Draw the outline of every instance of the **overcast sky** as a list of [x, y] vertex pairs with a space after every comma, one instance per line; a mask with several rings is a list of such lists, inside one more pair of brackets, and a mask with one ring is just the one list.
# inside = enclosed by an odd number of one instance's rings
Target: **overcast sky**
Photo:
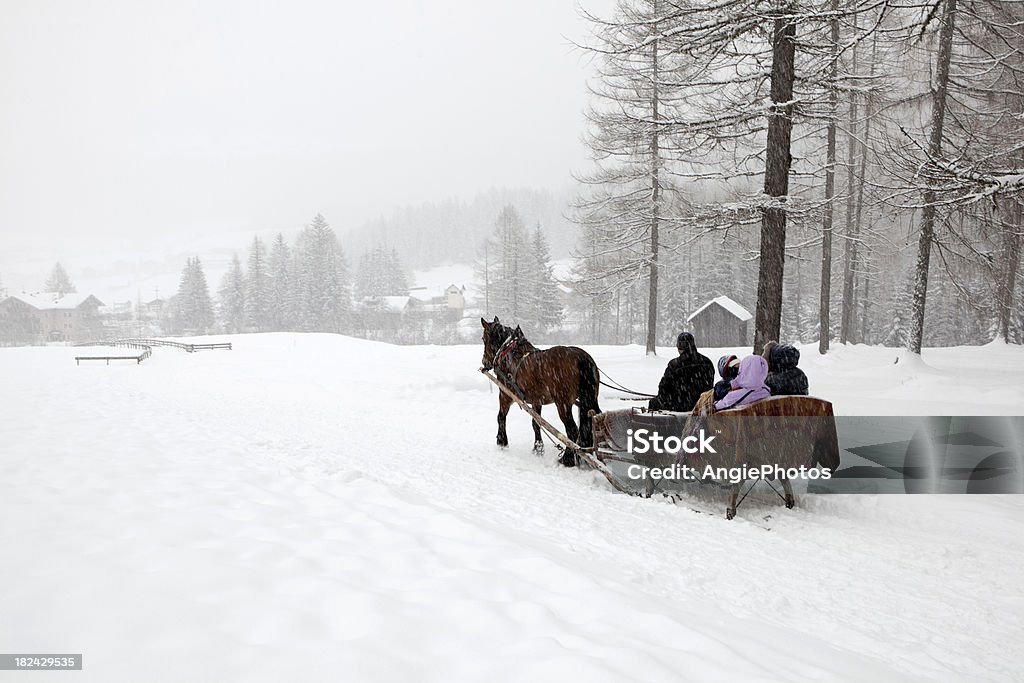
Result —
[[[110, 0], [98, 1], [3, 0], [0, 7], [0, 233], [10, 253], [32, 247], [34, 256], [72, 260], [83, 245], [112, 244], [126, 255], [171, 235], [298, 228], [319, 210], [341, 231], [402, 204], [471, 194], [492, 186], [564, 187], [587, 157], [580, 141], [590, 63], [566, 38], [585, 35], [574, 0], [338, 2], [334, 1]], [[612, 0], [583, 0], [588, 9], [606, 10]], [[0, 274], [12, 265], [0, 256]]]

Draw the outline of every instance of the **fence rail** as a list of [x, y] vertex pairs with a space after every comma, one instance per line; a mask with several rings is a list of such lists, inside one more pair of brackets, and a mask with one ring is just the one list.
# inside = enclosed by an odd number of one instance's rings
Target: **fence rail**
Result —
[[185, 343], [168, 340], [133, 338], [102, 341], [79, 342], [72, 346], [78, 347], [101, 346], [110, 346], [142, 349], [142, 353], [135, 356], [115, 356], [111, 355], [99, 356], [75, 356], [77, 366], [84, 360], [105, 360], [109, 366], [109, 360], [136, 360], [137, 365], [152, 355], [152, 347], [159, 346], [178, 348], [190, 353], [202, 350], [232, 350], [231, 342], [209, 343]]
[[169, 340], [149, 339], [139, 339], [133, 338], [124, 341], [141, 343], [151, 346], [161, 346], [172, 347], [182, 349], [189, 353], [201, 350], [212, 350], [217, 349], [232, 350], [232, 345], [230, 342], [214, 343], [186, 343]]
[[141, 354], [133, 355], [101, 355], [79, 356], [75, 356], [76, 365], [80, 365], [81, 361], [98, 360], [104, 360], [108, 366], [111, 360], [134, 360], [138, 364], [147, 359], [152, 355], [152, 350], [150, 347], [136, 343], [120, 344], [132, 348], [142, 348]]

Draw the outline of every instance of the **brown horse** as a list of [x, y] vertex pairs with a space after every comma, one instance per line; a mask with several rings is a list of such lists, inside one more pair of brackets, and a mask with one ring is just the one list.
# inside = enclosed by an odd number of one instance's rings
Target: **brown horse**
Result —
[[[515, 329], [502, 325], [496, 316], [490, 324], [482, 318], [484, 350], [481, 364], [485, 370], [494, 370], [496, 375], [540, 415], [542, 405], [554, 403], [569, 439], [586, 449], [594, 445], [590, 411], [600, 412], [598, 401], [600, 373], [594, 360], [588, 353], [578, 347], [556, 346], [545, 350], [537, 349], [527, 340], [518, 325]], [[513, 400], [502, 392], [499, 397], [497, 445], [507, 447], [506, 418]], [[579, 463], [577, 453], [565, 452], [559, 461], [565, 466], [574, 466]], [[535, 440], [534, 450], [543, 451], [540, 426], [533, 420]], [[580, 427], [576, 425], [572, 411], [574, 403], [579, 405]]]

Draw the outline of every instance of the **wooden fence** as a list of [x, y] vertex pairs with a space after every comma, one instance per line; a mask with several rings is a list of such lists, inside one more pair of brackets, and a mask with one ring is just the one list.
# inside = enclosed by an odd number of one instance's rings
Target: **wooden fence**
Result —
[[178, 348], [190, 353], [202, 350], [232, 350], [231, 342], [211, 343], [185, 343], [168, 340], [152, 339], [129, 338], [106, 341], [95, 341], [76, 343], [74, 347], [105, 346], [123, 347], [141, 349], [141, 353], [134, 355], [103, 355], [75, 356], [77, 366], [84, 360], [105, 360], [107, 365], [113, 360], [135, 360], [138, 365], [152, 355], [152, 347], [159, 346]]

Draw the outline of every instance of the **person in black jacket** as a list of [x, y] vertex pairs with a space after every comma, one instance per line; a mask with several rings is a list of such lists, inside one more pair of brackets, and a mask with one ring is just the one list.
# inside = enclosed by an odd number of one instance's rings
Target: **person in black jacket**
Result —
[[762, 355], [769, 364], [769, 373], [765, 382], [773, 396], [778, 395], [809, 395], [809, 383], [806, 374], [797, 367], [800, 356], [799, 350], [791, 345], [770, 341], [764, 347]]
[[660, 382], [657, 396], [651, 399], [648, 406], [650, 410], [664, 410], [682, 412], [690, 412], [702, 392], [712, 389], [716, 370], [710, 359], [698, 353], [692, 333], [684, 332], [679, 334], [677, 341], [678, 356], [670, 361]]

